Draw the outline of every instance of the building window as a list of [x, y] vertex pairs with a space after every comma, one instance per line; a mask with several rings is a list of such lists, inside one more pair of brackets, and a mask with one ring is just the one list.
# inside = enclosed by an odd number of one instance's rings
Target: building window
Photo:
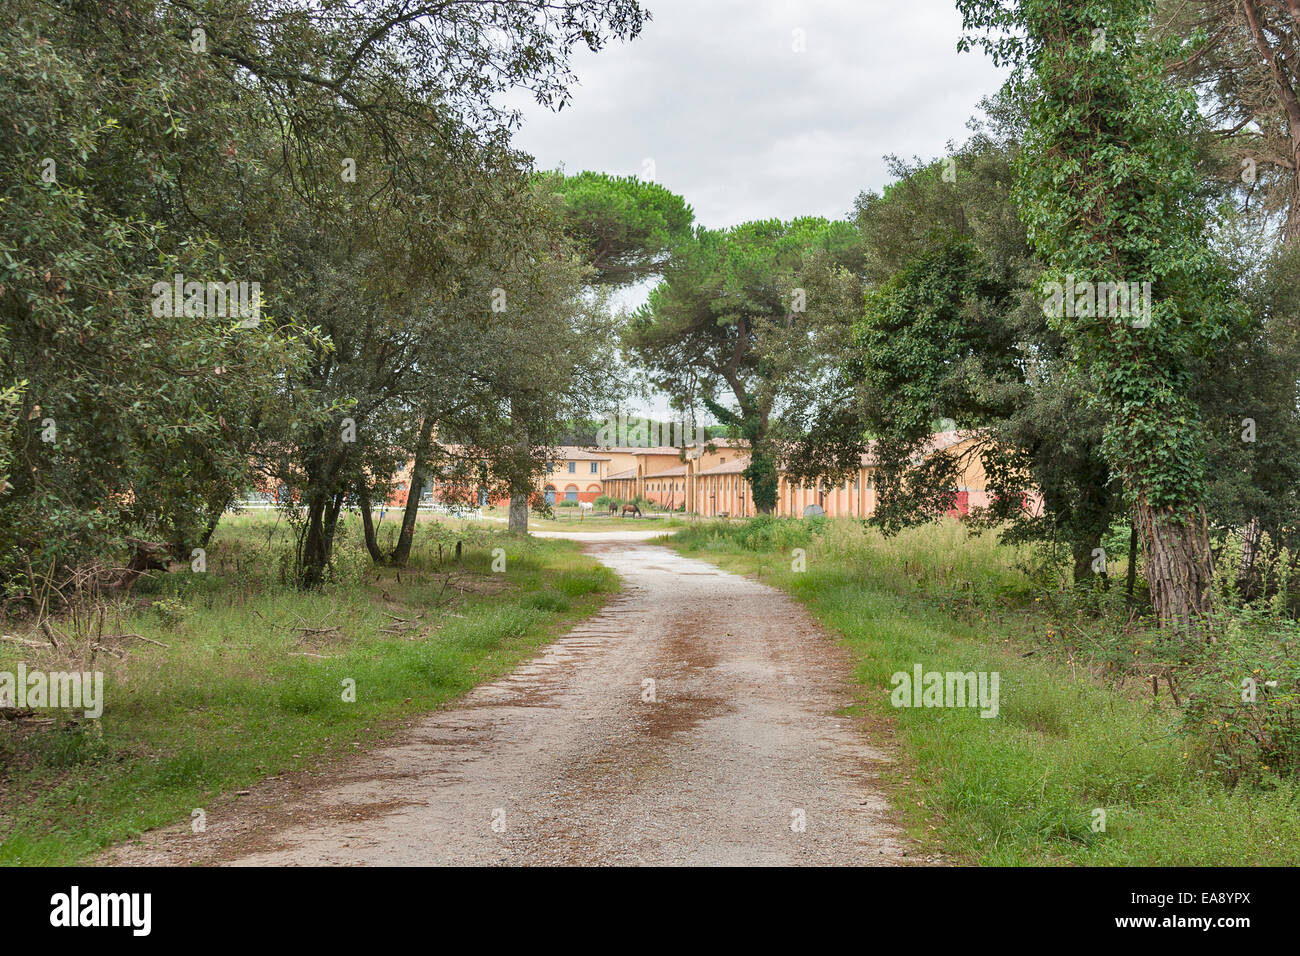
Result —
[[590, 474], [597, 474], [598, 470], [599, 462], [593, 461], [590, 465]]
[[576, 473], [576, 461], [568, 461], [568, 470], [570, 474]]
[[578, 490], [576, 486], [569, 485], [565, 492], [565, 501], [574, 502], [578, 500]]

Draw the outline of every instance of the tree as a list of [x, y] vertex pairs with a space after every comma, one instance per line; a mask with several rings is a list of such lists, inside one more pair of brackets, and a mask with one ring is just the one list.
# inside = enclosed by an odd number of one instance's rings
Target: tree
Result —
[[[1074, 8], [1046, 0], [958, 0], [967, 31], [963, 47], [980, 41], [997, 62], [1015, 67], [1011, 85], [1029, 120], [1017, 168], [1016, 202], [1036, 250], [1048, 267], [1045, 279], [1095, 290], [1100, 283], [1150, 283], [1150, 322], [1122, 313], [1102, 315], [1081, 296], [1078, 308], [1056, 310], [1052, 320], [1070, 349], [1070, 364], [1106, 417], [1103, 450], [1114, 473], [1121, 477], [1141, 538], [1153, 608], [1161, 621], [1188, 625], [1209, 609], [1211, 565], [1206, 523], [1203, 427], [1190, 391], [1197, 361], [1230, 339], [1238, 323], [1222, 266], [1210, 250], [1193, 145], [1185, 133], [1199, 124], [1192, 95], [1163, 83], [1160, 51], [1144, 41], [1151, 5], [1139, 0], [1114, 0]], [[972, 34], [993, 31], [977, 41]]]
[[[647, 304], [635, 315], [623, 339], [658, 387], [691, 406], [697, 399], [750, 446], [750, 462], [745, 472], [758, 514], [770, 513], [775, 508], [780, 440], [772, 431], [786, 391], [817, 363], [809, 311], [821, 305], [798, 281], [820, 256], [834, 265], [856, 261], [858, 254], [851, 225], [809, 217], [787, 223], [775, 220], [748, 223], [725, 230], [697, 229], [693, 241], [681, 247], [665, 270], [663, 281], [652, 291]], [[723, 389], [730, 393], [731, 407], [723, 401]]]
[[185, 22], [174, 8], [138, 1], [103, 7], [6, 6], [0, 30], [0, 153], [13, 176], [0, 207], [0, 340], [0, 379], [6, 390], [22, 382], [17, 414], [4, 422], [12, 464], [7, 492], [0, 496], [0, 579], [11, 585], [18, 573], [30, 587], [32, 570], [57, 576], [72, 565], [115, 564], [128, 536], [161, 536], [185, 560], [249, 472], [249, 423], [273, 404], [281, 370], [295, 365], [303, 338], [292, 326], [246, 315], [235, 301], [209, 309], [207, 281], [171, 302], [175, 276], [223, 282], [258, 277], [250, 267], [259, 245], [233, 233], [219, 244], [220, 223], [199, 222], [189, 205], [203, 195], [238, 197], [243, 151], [255, 150], [256, 133], [224, 119], [241, 112], [240, 91], [227, 85], [174, 36]]
[[[587, 280], [592, 286], [594, 295], [660, 274], [675, 247], [690, 236], [693, 213], [681, 198], [658, 184], [589, 171], [568, 178], [559, 172], [545, 172], [535, 176], [539, 201], [562, 219], [564, 231], [585, 262]], [[522, 464], [532, 461], [542, 435], [537, 433], [537, 402], [518, 397], [513, 458]], [[526, 533], [530, 501], [534, 497], [530, 467], [518, 468], [510, 496], [508, 529], [517, 533]], [[589, 393], [613, 400], [624, 392], [604, 375], [593, 375], [589, 367], [587, 380], [606, 379], [604, 387]], [[572, 354], [583, 355], [588, 352], [579, 344]], [[556, 368], [567, 367], [562, 356]], [[549, 422], [544, 431], [555, 433]], [[605, 356], [609, 365], [615, 357]]]
[[[833, 481], [854, 468], [870, 437], [877, 466], [875, 522], [887, 531], [941, 517], [954, 506], [956, 474], [963, 463], [930, 445], [937, 422], [982, 436], [977, 446], [964, 446], [963, 454], [980, 458], [993, 500], [986, 513], [971, 518], [1000, 524], [1005, 538], [1067, 543], [1072, 553], [1076, 581], [1092, 577], [1093, 556], [1119, 504], [1100, 448], [1101, 430], [1098, 413], [1086, 407], [1066, 376], [1062, 341], [1050, 328], [1032, 291], [1042, 267], [1031, 250], [1010, 198], [1016, 129], [1001, 101], [987, 104], [993, 124], [979, 124], [977, 136], [939, 161], [909, 163], [890, 157], [890, 167], [897, 179], [880, 195], [865, 192], [856, 203], [869, 288], [851, 323], [853, 335], [833, 357], [843, 376], [812, 405], [809, 429], [794, 442], [790, 468], [796, 479]], [[1020, 505], [1034, 491], [1042, 495], [1042, 511], [1029, 512]]]
[[542, 187], [562, 200], [566, 231], [579, 246], [586, 261], [594, 270], [593, 281], [599, 285], [615, 287], [633, 284], [662, 273], [675, 247], [691, 239], [694, 214], [682, 198], [656, 183], [639, 181], [635, 176], [620, 177], [586, 170], [572, 177], [550, 172], [539, 176]]
[[[634, 0], [566, 0], [540, 8], [533, 2], [350, 0], [306, 7], [291, 0], [219, 0], [201, 6], [167, 0], [127, 0], [109, 5], [8, 5], [0, 47], [4, 119], [0, 148], [19, 182], [4, 198], [0, 305], [4, 394], [20, 396], [1, 443], [14, 461], [0, 515], [5, 548], [0, 574], [11, 580], [25, 557], [50, 567], [109, 560], [132, 533], [164, 537], [179, 557], [210, 535], [217, 518], [260, 460], [268, 474], [293, 487], [307, 508], [302, 537], [303, 584], [318, 583], [328, 562], [335, 523], [347, 494], [421, 444], [434, 394], [427, 375], [440, 342], [464, 321], [437, 306], [463, 300], [463, 285], [474, 272], [521, 254], [536, 215], [526, 158], [508, 146], [513, 115], [498, 108], [493, 94], [520, 85], [553, 107], [566, 101], [572, 49], [637, 35], [647, 15]], [[150, 290], [180, 274], [201, 282], [256, 279], [264, 306], [256, 321], [181, 304], [164, 314], [151, 309]], [[359, 426], [369, 440], [360, 448], [340, 438]]]
[[1286, 244], [1300, 241], [1300, 8], [1294, 3], [1271, 0], [1161, 0], [1155, 21], [1156, 34], [1179, 43], [1178, 54], [1167, 61], [1171, 76], [1200, 90], [1219, 145], [1212, 160], [1220, 178], [1237, 186], [1248, 204], [1254, 202], [1281, 220], [1280, 234]]

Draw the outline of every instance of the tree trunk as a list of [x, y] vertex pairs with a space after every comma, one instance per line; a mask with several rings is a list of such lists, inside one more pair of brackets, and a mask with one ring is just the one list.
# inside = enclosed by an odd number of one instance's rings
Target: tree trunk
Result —
[[508, 519], [508, 533], [527, 535], [531, 484], [523, 484], [526, 480], [525, 471], [530, 456], [531, 446], [526, 417], [520, 413], [520, 407], [513, 398], [510, 407], [515, 431], [517, 436], [514, 446], [514, 460], [512, 470]]
[[1255, 566], [1262, 534], [1262, 527], [1258, 517], [1252, 517], [1243, 530], [1242, 552], [1238, 569], [1238, 587], [1243, 600], [1250, 600], [1254, 597], [1255, 587]]
[[211, 507], [209, 519], [200, 538], [200, 547], [206, 548], [209, 544], [227, 507], [231, 504], [230, 497], [223, 496], [223, 500], [218, 503], [214, 501]]
[[1160, 624], [1193, 627], [1211, 609], [1211, 592], [1212, 566], [1208, 536], [1203, 512], [1198, 507], [1196, 515], [1185, 519], [1168, 511], [1154, 512], [1144, 500], [1140, 500], [1135, 510], [1135, 521], [1142, 535], [1143, 554], [1152, 605]]
[[1092, 542], [1077, 537], [1071, 544], [1071, 548], [1073, 563], [1073, 581], [1076, 586], [1089, 583], [1094, 576], [1093, 567], [1093, 549]]
[[326, 507], [323, 526], [327, 553], [332, 554], [333, 546], [338, 518], [340, 514], [345, 497], [343, 492], [338, 492]]
[[329, 547], [324, 525], [324, 514], [328, 499], [323, 494], [317, 493], [312, 499], [308, 508], [307, 527], [301, 555], [299, 577], [301, 586], [308, 589], [318, 588], [323, 582], [324, 573], [329, 557]]
[[513, 494], [510, 499], [508, 529], [510, 533], [526, 534], [528, 526], [529, 504], [529, 496], [525, 494]]
[[358, 502], [361, 512], [365, 545], [373, 561], [377, 564], [383, 564], [383, 553], [378, 545], [373, 520], [372, 507], [368, 489], [363, 482], [358, 482], [357, 491]]
[[419, 502], [426, 476], [426, 467], [432, 432], [433, 420], [431, 416], [426, 416], [422, 424], [414, 453], [411, 476], [407, 492], [407, 496], [400, 533], [390, 561], [394, 566], [405, 567], [409, 559], [418, 512]]
[[1127, 572], [1126, 577], [1126, 602], [1130, 606], [1134, 603], [1138, 557], [1138, 531], [1135, 523], [1131, 522]]

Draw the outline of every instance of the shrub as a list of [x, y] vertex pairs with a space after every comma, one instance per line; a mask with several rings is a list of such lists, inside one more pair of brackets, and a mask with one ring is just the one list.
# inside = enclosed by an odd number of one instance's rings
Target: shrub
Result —
[[1192, 739], [1187, 753], [1194, 764], [1233, 785], [1272, 774], [1290, 776], [1300, 770], [1300, 693], [1296, 690], [1300, 673], [1300, 644], [1295, 623], [1254, 622], [1236, 613], [1225, 624], [1226, 632], [1207, 648], [1204, 659], [1193, 667], [1182, 725]]
[[743, 549], [758, 552], [783, 552], [795, 547], [807, 547], [816, 536], [823, 535], [830, 526], [829, 518], [820, 517], [803, 519], [775, 517], [764, 515], [745, 521], [718, 521], [706, 522], [677, 533], [691, 545], [705, 545], [710, 542], [726, 542]]
[[366, 573], [373, 569], [373, 562], [368, 552], [364, 548], [344, 545], [336, 545], [332, 552], [326, 574], [327, 585], [333, 592], [353, 594], [363, 584]]
[[152, 602], [151, 607], [158, 615], [163, 625], [169, 628], [176, 628], [189, 616], [191, 608], [178, 598], [167, 598]]

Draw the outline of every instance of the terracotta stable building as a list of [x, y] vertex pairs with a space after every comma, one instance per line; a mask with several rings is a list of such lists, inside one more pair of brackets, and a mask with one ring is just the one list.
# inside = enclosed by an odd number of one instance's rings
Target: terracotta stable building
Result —
[[[552, 504], [564, 501], [579, 502], [591, 502], [602, 493], [603, 483], [609, 470], [610, 456], [594, 450], [571, 446], [560, 446], [535, 485], [534, 492]], [[475, 497], [472, 488], [453, 488], [442, 480], [432, 478], [426, 479], [422, 493], [436, 500], [458, 498], [462, 500]], [[387, 503], [391, 507], [404, 506], [407, 499], [412, 467], [409, 462], [394, 478]], [[509, 505], [509, 498], [494, 499], [489, 502], [495, 506], [504, 507]], [[489, 503], [486, 491], [479, 491], [480, 505]], [[453, 447], [449, 449], [452, 454], [459, 453], [459, 449]]]
[[[748, 481], [743, 474], [750, 461], [745, 445], [725, 439], [712, 439], [703, 446], [634, 448], [630, 447], [596, 448], [561, 446], [536, 486], [537, 493], [553, 504], [564, 502], [592, 502], [602, 494], [627, 501], [642, 497], [664, 508], [705, 516], [749, 517], [756, 514]], [[816, 506], [832, 517], [867, 517], [876, 508], [876, 461], [870, 448], [861, 457], [857, 471], [834, 485], [794, 481], [784, 474], [779, 475], [775, 513], [780, 516], [802, 516], [810, 506]], [[972, 432], [948, 431], [934, 434], [921, 452], [922, 458], [940, 453], [957, 456], [960, 467], [952, 516], [958, 517], [989, 503], [986, 478], [979, 458], [980, 436]], [[388, 504], [399, 505], [405, 502], [408, 475], [400, 475]]]
[[692, 444], [682, 449], [670, 446], [654, 448], [623, 448], [601, 449], [601, 453], [615, 456], [615, 469], [624, 464], [623, 470], [613, 470], [605, 484], [607, 495], [625, 500], [641, 497], [654, 502], [662, 507], [676, 510], [685, 506], [687, 511], [694, 510], [691, 504], [695, 476], [702, 470], [738, 460], [744, 455], [744, 445], [728, 439], [712, 439], [701, 445]]
[[[869, 449], [861, 458], [856, 473], [834, 485], [793, 481], [784, 474], [779, 475], [775, 513], [781, 516], [802, 516], [808, 506], [818, 506], [830, 517], [866, 517], [874, 512], [876, 504], [875, 474], [876, 460]], [[749, 463], [748, 456], [741, 454], [732, 460], [701, 469], [686, 477], [686, 510], [705, 516], [747, 517], [756, 514], [749, 485], [742, 474]], [[960, 469], [953, 516], [965, 515], [972, 507], [983, 507], [989, 503], [984, 472], [977, 453], [979, 438], [975, 433], [951, 431], [934, 434], [922, 452], [925, 457], [941, 452], [959, 457]]]
[[543, 494], [548, 503], [555, 504], [562, 501], [577, 502], [593, 502], [603, 491], [609, 467], [613, 459], [610, 455], [574, 446], [561, 446], [556, 457], [552, 460], [538, 490]]

